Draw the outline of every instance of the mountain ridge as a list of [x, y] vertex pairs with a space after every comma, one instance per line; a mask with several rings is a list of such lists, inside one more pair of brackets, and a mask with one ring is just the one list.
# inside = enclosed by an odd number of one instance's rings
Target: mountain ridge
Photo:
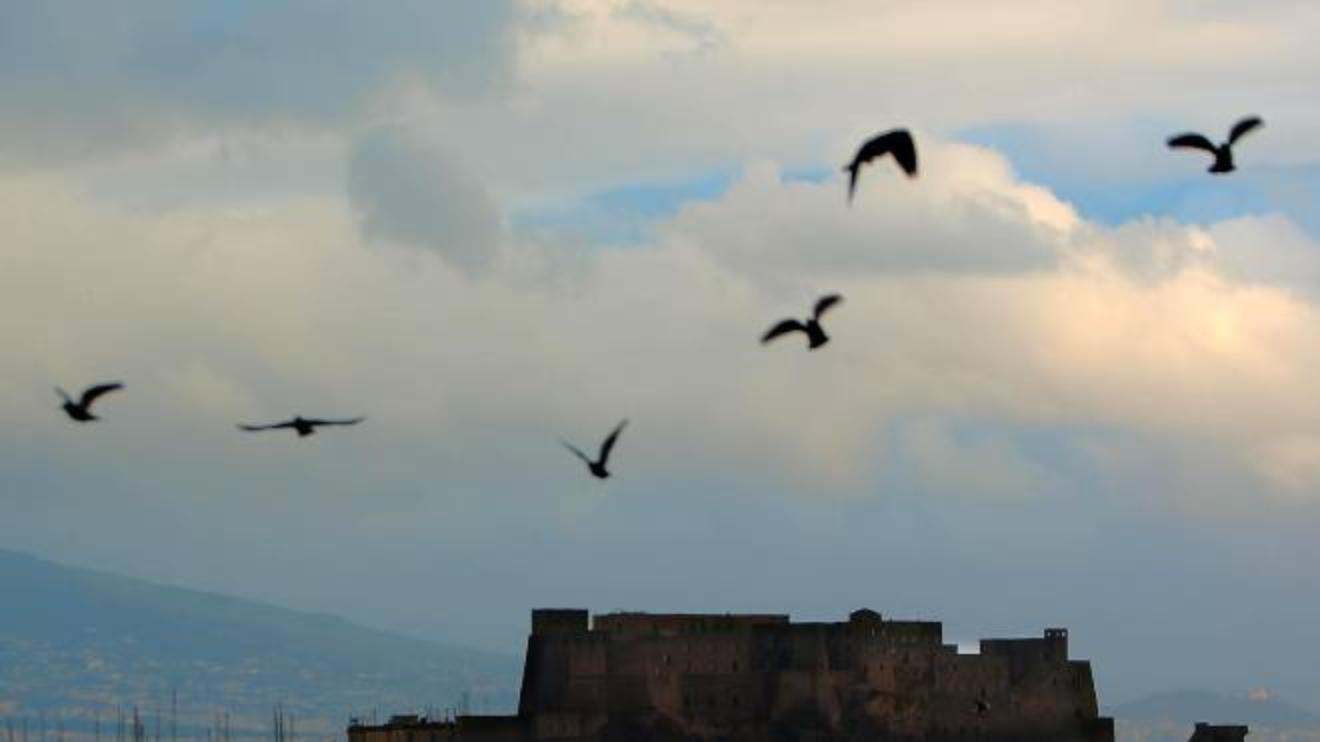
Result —
[[1320, 716], [1294, 703], [1264, 691], [1256, 691], [1239, 694], [1229, 694], [1203, 690], [1181, 690], [1156, 693], [1115, 706], [1110, 711], [1116, 718], [1137, 721], [1172, 721], [1189, 724], [1199, 721], [1222, 724], [1240, 724], [1284, 728], [1303, 728], [1320, 727]]
[[103, 571], [66, 566], [25, 553], [0, 548], [0, 595], [13, 596], [0, 614], [0, 718], [52, 713], [76, 723], [130, 705], [159, 706], [177, 690], [182, 705], [230, 708], [238, 718], [264, 719], [277, 701], [302, 718], [336, 723], [374, 709], [398, 710], [451, 707], [472, 702], [496, 711], [513, 705], [521, 665], [514, 657], [362, 627], [334, 614], [296, 610], [242, 598], [160, 584]]

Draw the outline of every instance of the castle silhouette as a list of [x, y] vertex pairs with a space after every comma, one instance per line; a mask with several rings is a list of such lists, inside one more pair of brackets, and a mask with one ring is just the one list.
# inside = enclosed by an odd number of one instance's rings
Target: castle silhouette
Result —
[[787, 615], [609, 613], [592, 617], [582, 609], [534, 609], [517, 714], [512, 716], [462, 716], [442, 721], [400, 716], [379, 727], [355, 723], [348, 730], [349, 742], [517, 742], [532, 740], [647, 742], [709, 741], [742, 742], [853, 742], [881, 740], [996, 740], [1022, 742], [1113, 742], [1114, 721], [1100, 715], [1089, 661], [1069, 659], [1067, 629], [1048, 628], [1037, 638], [983, 639], [977, 654], [964, 654], [945, 641], [940, 621], [892, 621], [871, 610], [857, 610], [844, 622], [792, 622]]

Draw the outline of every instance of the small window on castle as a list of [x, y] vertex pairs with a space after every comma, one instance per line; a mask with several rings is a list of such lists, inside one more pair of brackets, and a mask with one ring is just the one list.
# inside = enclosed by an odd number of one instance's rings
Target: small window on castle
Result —
[[731, 669], [732, 667], [732, 672], [738, 672], [739, 668], [738, 662], [736, 661], [735, 660], [732, 664]]

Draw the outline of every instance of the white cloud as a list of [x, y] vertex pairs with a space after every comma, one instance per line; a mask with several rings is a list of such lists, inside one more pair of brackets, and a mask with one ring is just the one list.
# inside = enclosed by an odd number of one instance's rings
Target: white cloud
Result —
[[1127, 275], [1144, 282], [1155, 284], [1177, 277], [1190, 269], [1207, 265], [1213, 261], [1214, 243], [1204, 231], [1196, 227], [1180, 225], [1168, 219], [1147, 218], [1123, 224], [1112, 230], [1096, 230], [1091, 233], [1093, 248], [1099, 250]]
[[[187, 206], [157, 216], [98, 203], [50, 178], [9, 178], [0, 201], [7, 223], [16, 225], [8, 248], [10, 268], [0, 280], [8, 320], [0, 330], [18, 360], [3, 403], [10, 417], [47, 419], [45, 405], [32, 406], [26, 391], [103, 376], [126, 375], [136, 389], [158, 387], [175, 414], [200, 430], [225, 410], [235, 419], [327, 410], [326, 413], [371, 414], [376, 433], [406, 459], [420, 430], [466, 452], [464, 470], [473, 476], [517, 454], [486, 450], [497, 441], [551, 440], [570, 431], [591, 436], [618, 417], [634, 417], [629, 431], [633, 477], [668, 477], [676, 463], [714, 476], [756, 471], [754, 477], [862, 493], [885, 461], [913, 456], [913, 472], [938, 472], [937, 457], [950, 458], [943, 482], [970, 456], [987, 464], [1002, 454], [1004, 471], [984, 479], [1039, 489], [1051, 476], [1001, 444], [984, 438], [972, 450], [937, 435], [886, 437], [888, 422], [908, 416], [995, 421], [997, 425], [1100, 427], [1209, 442], [1268, 482], [1311, 480], [1307, 456], [1256, 454], [1271, 443], [1320, 436], [1320, 407], [1310, 402], [1311, 379], [1320, 365], [1317, 311], [1304, 297], [1265, 282], [1238, 283], [1219, 262], [1218, 231], [1144, 222], [1111, 229], [1081, 222], [1067, 205], [1016, 179], [997, 154], [928, 138], [932, 176], [910, 181], [869, 171], [864, 191], [850, 210], [839, 179], [817, 184], [782, 181], [771, 166], [757, 165], [725, 197], [683, 210], [653, 245], [603, 252], [573, 266], [535, 243], [500, 247], [500, 258], [443, 250], [441, 263], [430, 254], [366, 249], [356, 231], [355, 206], [339, 195], [273, 200], [264, 206]], [[755, 339], [774, 319], [802, 313], [824, 291], [842, 291], [847, 302], [826, 319], [834, 343], [816, 354], [788, 340], [762, 349]], [[458, 221], [430, 221], [425, 197], [402, 211], [369, 214], [393, 238], [430, 239], [469, 231]], [[1306, 241], [1287, 226], [1254, 225], [1259, 234]], [[418, 161], [410, 148], [387, 152], [386, 163]], [[434, 196], [443, 215], [439, 192], [426, 180], [415, 189]], [[373, 209], [399, 208], [398, 199], [371, 201]], [[421, 173], [449, 172], [422, 157]]]
[[[662, 178], [768, 158], [790, 168], [842, 163], [862, 138], [882, 128], [904, 125], [942, 134], [990, 124], [1023, 123], [1062, 130], [1056, 166], [1105, 173], [1190, 173], [1162, 147], [1166, 126], [1223, 131], [1235, 115], [1264, 114], [1270, 127], [1243, 151], [1244, 163], [1292, 163], [1315, 160], [1320, 109], [1313, 97], [1320, 55], [1312, 41], [1320, 31], [1320, 11], [1304, 4], [1276, 2], [1239, 7], [1188, 7], [1177, 3], [1101, 2], [1058, 4], [1028, 0], [994, 3], [767, 2], [742, 0], [713, 4], [686, 0], [656, 0], [650, 5], [717, 28], [723, 41], [712, 53], [690, 54], [691, 42], [632, 21], [611, 0], [574, 0], [561, 3], [576, 19], [557, 33], [540, 35], [522, 47], [514, 102], [497, 108], [418, 104], [411, 113], [489, 144], [490, 180], [499, 191], [519, 196]], [[1153, 126], [1129, 126], [1134, 117]]]
[[1240, 217], [1215, 225], [1211, 233], [1217, 249], [1218, 263], [1226, 274], [1241, 281], [1287, 288], [1313, 299], [1320, 293], [1320, 253], [1315, 242], [1286, 217], [1274, 215]]
[[942, 133], [993, 123], [1024, 122], [1060, 129], [1059, 166], [1138, 172], [1150, 171], [1162, 141], [1145, 127], [1071, 139], [1067, 133], [1093, 120], [1124, 127], [1132, 115], [1215, 131], [1241, 112], [1263, 113], [1271, 128], [1252, 143], [1248, 162], [1295, 163], [1314, 147], [1320, 112], [1312, 97], [1320, 56], [1311, 40], [1320, 30], [1320, 13], [1305, 3], [1271, 2], [1242, 7], [1125, 2], [1072, 4], [1066, 11], [1032, 0], [999, 3], [991, 10], [975, 3], [800, 3], [582, 0], [472, 3], [391, 3], [386, 10], [349, 3], [214, 8], [134, 0], [109, 19], [93, 19], [74, 3], [60, 2], [9, 10], [0, 27], [11, 32], [0, 47], [0, 80], [11, 93], [0, 107], [0, 159], [78, 162], [90, 154], [250, 130], [351, 130], [384, 119], [445, 133], [445, 140], [482, 154], [474, 172], [502, 201], [548, 197], [768, 158], [789, 167], [842, 162], [859, 140], [879, 128], [904, 124]]
[[785, 183], [773, 166], [756, 166], [720, 201], [688, 207], [668, 229], [672, 239], [705, 242], [707, 251], [743, 273], [813, 275], [861, 271], [880, 272], [1009, 273], [1052, 268], [1061, 257], [1078, 220], [1072, 209], [1042, 190], [1018, 183], [1004, 160], [980, 148], [944, 144], [932, 139], [920, 149], [926, 174], [913, 181], [902, 176], [889, 162], [881, 161], [863, 171], [855, 204], [849, 208], [837, 178], [825, 184]]

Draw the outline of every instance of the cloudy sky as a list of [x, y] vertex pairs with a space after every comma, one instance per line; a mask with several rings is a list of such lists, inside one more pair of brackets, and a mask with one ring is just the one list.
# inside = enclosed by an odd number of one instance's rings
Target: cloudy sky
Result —
[[[1320, 7], [1312, 2], [965, 0], [571, 0], [211, 2], [132, 0], [103, 15], [71, 0], [0, 4], [0, 417], [0, 545], [71, 563], [333, 613], [411, 634], [519, 653], [530, 607], [781, 612], [832, 620], [861, 605], [900, 617], [943, 619], [952, 640], [1071, 627], [1075, 655], [1094, 657], [1104, 702], [1162, 689], [1270, 687], [1320, 710], [1314, 651], [1320, 619], [1320, 136]], [[851, 210], [839, 168], [864, 137], [900, 125], [916, 133], [924, 172], [908, 182], [886, 164], [867, 170]], [[1165, 136], [1189, 128], [1218, 137], [1248, 112], [1268, 122], [1238, 147], [1238, 174], [1210, 177], [1207, 156], [1164, 149]], [[831, 290], [848, 298], [828, 319], [834, 343], [809, 355], [794, 341], [760, 348], [759, 333]], [[233, 424], [294, 415], [368, 415], [364, 426], [303, 440], [238, 435]], [[61, 417], [51, 389], [116, 378], [129, 389], [102, 402], [103, 422], [79, 428]], [[589, 448], [626, 415], [612, 481], [597, 483], [559, 446], [561, 436]]]

